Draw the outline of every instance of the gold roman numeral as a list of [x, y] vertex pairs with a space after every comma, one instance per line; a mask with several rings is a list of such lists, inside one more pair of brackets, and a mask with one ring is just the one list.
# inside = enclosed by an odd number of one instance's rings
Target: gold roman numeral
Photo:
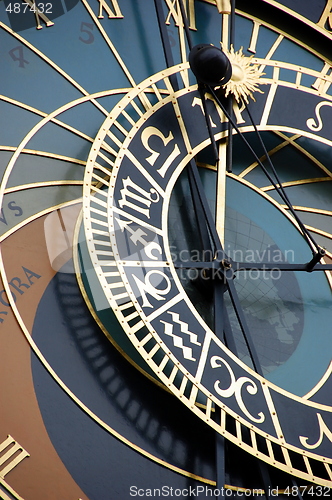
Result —
[[38, 29], [42, 29], [41, 19], [44, 22], [47, 27], [54, 25], [54, 24], [39, 8], [36, 4], [36, 0], [24, 0], [22, 1], [29, 5], [30, 9], [34, 12], [36, 20], [36, 28]]
[[256, 48], [258, 39], [259, 31], [261, 25], [259, 22], [255, 21], [253, 21], [253, 28], [250, 42], [250, 46], [248, 47], [248, 51], [255, 54], [256, 52]]
[[98, 0], [99, 2], [99, 11], [98, 18], [104, 18], [103, 11], [104, 10], [105, 10], [108, 16], [108, 18], [121, 18], [125, 17], [122, 14], [117, 0]]
[[7, 439], [0, 443], [0, 477], [2, 479], [24, 459], [30, 456], [28, 452], [17, 442], [9, 435], [8, 435]]
[[320, 27], [327, 30], [327, 31], [332, 30], [332, 0], [326, 0], [326, 5], [320, 19], [319, 20], [317, 24]]
[[[176, 26], [182, 26], [183, 24], [180, 8], [178, 0], [165, 0], [169, 12], [166, 19], [166, 24], [170, 24], [170, 18], [172, 17]], [[195, 30], [196, 30], [195, 15], [195, 11], [194, 0], [185, 0], [184, 3], [185, 10], [187, 14], [188, 18], [189, 28]]]

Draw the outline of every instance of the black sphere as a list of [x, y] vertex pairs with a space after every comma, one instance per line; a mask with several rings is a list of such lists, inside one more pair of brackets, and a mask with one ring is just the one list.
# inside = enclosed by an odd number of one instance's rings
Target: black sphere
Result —
[[200, 44], [193, 47], [189, 55], [189, 64], [198, 81], [213, 87], [227, 83], [231, 77], [232, 71], [231, 63], [225, 54], [218, 48], [209, 44]]

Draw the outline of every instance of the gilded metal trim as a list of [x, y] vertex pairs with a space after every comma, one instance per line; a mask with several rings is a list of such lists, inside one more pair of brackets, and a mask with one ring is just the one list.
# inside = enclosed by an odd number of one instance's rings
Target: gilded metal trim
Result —
[[[99, 425], [122, 443], [154, 462], [182, 475], [212, 486], [216, 485], [215, 481], [193, 474], [187, 471], [168, 463], [148, 452], [131, 442], [102, 420], [83, 403], [66, 385], [53, 369], [44, 356], [33, 339], [23, 320], [21, 315], [10, 291], [9, 284], [4, 265], [1, 248], [0, 249], [0, 274], [3, 281], [3, 285], [5, 290], [8, 295], [8, 301], [22, 332], [27, 340], [31, 348], [46, 369], [55, 381], [61, 388], [77, 405], [83, 411]], [[19, 227], [21, 227], [38, 218], [57, 209], [76, 204], [79, 201], [75, 200], [74, 201], [66, 203], [53, 207], [41, 212], [27, 220]], [[6, 237], [19, 229], [17, 228], [6, 233]], [[5, 239], [3, 235], [0, 239], [1, 242]], [[19, 496], [17, 500], [23, 500]]]
[[[227, 354], [247, 371], [250, 379], [254, 378], [262, 386], [271, 417], [278, 437], [267, 434], [256, 425], [249, 422], [219, 401], [217, 397], [208, 392], [200, 382], [200, 376], [193, 377], [166, 346], [150, 323], [155, 318], [181, 300], [187, 302], [186, 296], [181, 290], [181, 286], [170, 259], [169, 264], [178, 292], [169, 302], [145, 316], [139, 305], [135, 306], [135, 296], [126, 280], [125, 267], [116, 255], [118, 251], [113, 228], [113, 213], [121, 211], [117, 208], [110, 209], [113, 205], [112, 193], [124, 151], [142, 174], [144, 169], [131, 154], [128, 148], [130, 142], [140, 128], [163, 104], [172, 103], [177, 117], [182, 136], [188, 152], [178, 165], [164, 193], [149, 174], [144, 170], [144, 176], [156, 191], [167, 200], [176, 177], [191, 157], [208, 144], [208, 140], [193, 149], [185, 128], [177, 100], [183, 95], [194, 90], [196, 86], [182, 89], [176, 92], [172, 91], [169, 78], [172, 73], [183, 71], [183, 64], [159, 73], [143, 82], [122, 99], [100, 130], [96, 138], [95, 147], [91, 151], [87, 164], [84, 191], [85, 226], [90, 257], [96, 269], [102, 269], [94, 248], [93, 230], [91, 224], [100, 222], [90, 211], [90, 203], [99, 205], [99, 210], [109, 222], [110, 226], [106, 222], [104, 232], [110, 235], [113, 251], [109, 253], [108, 268], [119, 274], [119, 279], [114, 283], [108, 283], [101, 271], [98, 276], [107, 298], [132, 343], [166, 386], [170, 388], [174, 394], [200, 418], [229, 440], [260, 459], [284, 471], [315, 483], [330, 486], [332, 482], [322, 477], [312, 477], [311, 461], [323, 461], [328, 469], [332, 459], [328, 459], [309, 451], [298, 448], [287, 442], [281, 434], [281, 426], [273, 404], [270, 389], [284, 395], [293, 400], [313, 408], [331, 412], [332, 408], [305, 400], [275, 386], [253, 372], [227, 350]], [[136, 125], [131, 124], [115, 161], [113, 170], [110, 177], [110, 185], [104, 188], [110, 192], [109, 200], [105, 191], [99, 190], [98, 194], [102, 196], [101, 200], [95, 196], [94, 180], [99, 175], [98, 150], [108, 132], [112, 130], [114, 121], [123, 111], [128, 112], [135, 98], [153, 84], [157, 85], [158, 80], [160, 85], [170, 89], [170, 96], [165, 98], [163, 103], [159, 102], [142, 117], [138, 117]], [[122, 303], [124, 299], [126, 304], [136, 308], [141, 319], [132, 326], [127, 320]], [[222, 343], [206, 329], [205, 341], [210, 342], [212, 338], [222, 351], [226, 351]], [[303, 468], [298, 468], [292, 459], [290, 452], [296, 452], [303, 460]], [[242, 438], [242, 426], [250, 429], [251, 443], [244, 442]], [[232, 419], [237, 423], [233, 432], [229, 431], [225, 423], [226, 415], [228, 419]], [[280, 63], [280, 67], [284, 66], [302, 74], [307, 71], [294, 65]], [[197, 394], [203, 394], [206, 399], [206, 405], [197, 407]], [[273, 455], [273, 446], [279, 446], [283, 456], [283, 461]], [[259, 434], [266, 444], [266, 451], [262, 451], [255, 436]], [[154, 340], [153, 355], [145, 349], [145, 345]], [[191, 304], [186, 303], [198, 321], [203, 322]], [[164, 226], [167, 218], [167, 204], [166, 202], [162, 218]], [[167, 375], [164, 370], [169, 361], [174, 367]], [[168, 256], [167, 235], [164, 230], [165, 250]], [[292, 86], [289, 82], [279, 80], [277, 85]], [[267, 65], [279, 66], [279, 62], [263, 61]], [[297, 85], [296, 89], [311, 92], [308, 88]], [[287, 216], [287, 212], [276, 202], [273, 203]], [[226, 133], [218, 133], [216, 139], [223, 137]], [[309, 69], [308, 73], [315, 75], [318, 73]], [[243, 130], [252, 130], [252, 127], [244, 127]], [[212, 419], [212, 407], [216, 410]], [[158, 361], [153, 357], [158, 352]], [[176, 379], [181, 380], [181, 384], [175, 383]], [[160, 264], [159, 268], [165, 266], [165, 262]], [[265, 83], [273, 83], [268, 78]], [[262, 123], [259, 128], [265, 130]], [[202, 353], [207, 352], [203, 346]], [[187, 393], [186, 386], [190, 389]]]
[[[84, 95], [88, 97], [89, 93], [69, 75], [62, 69], [52, 61], [42, 52], [34, 46], [23, 37], [17, 33], [12, 30], [12, 29], [2, 22], [0, 22], [0, 27], [22, 43], [24, 45], [34, 52], [38, 56], [48, 64]], [[97, 101], [95, 99], [91, 99], [91, 101], [103, 114], [107, 115], [108, 113], [106, 109]]]
[[[297, 180], [284, 182], [280, 184], [284, 187], [291, 187], [306, 184], [318, 183], [323, 182], [327, 182], [332, 181], [332, 175], [331, 177], [327, 177], [313, 178]], [[262, 191], [266, 192], [271, 191], [275, 189], [274, 186], [269, 185], [271, 186], [266, 186], [261, 188]]]
[[[38, 156], [45, 157], [53, 159], [72, 163], [84, 166], [86, 165], [86, 161], [80, 160], [76, 158], [70, 157], [65, 156], [53, 153], [49, 153], [44, 151], [33, 150], [27, 149], [23, 149], [21, 153], [21, 154], [25, 154]], [[0, 151], [2, 151], [15, 152], [16, 148], [17, 147], [9, 146], [1, 146], [0, 144]], [[93, 141], [93, 139], [90, 140]]]

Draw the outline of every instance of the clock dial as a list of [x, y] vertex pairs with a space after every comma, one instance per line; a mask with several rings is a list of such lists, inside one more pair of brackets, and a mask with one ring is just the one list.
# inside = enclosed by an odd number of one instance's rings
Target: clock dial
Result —
[[[331, 292], [328, 273], [278, 272], [238, 271], [226, 265], [223, 258], [200, 258], [215, 245], [214, 228], [204, 229], [204, 199], [221, 224], [225, 212], [224, 251], [234, 260], [254, 264], [272, 260], [276, 265], [309, 262], [313, 256], [294, 218], [260, 168], [258, 159], [245, 150], [239, 132], [245, 134], [261, 161], [270, 168], [244, 107], [235, 98], [233, 108], [232, 170], [215, 200], [216, 168], [210, 140], [220, 145], [219, 174], [223, 165], [230, 128], [228, 119], [213, 97], [206, 93], [206, 117], [202, 97], [188, 63], [188, 40], [183, 16], [185, 12], [193, 44], [221, 42], [237, 74], [229, 83], [228, 93], [246, 101], [253, 94], [250, 110], [294, 208], [319, 243], [331, 257], [329, 170], [331, 88], [330, 61], [282, 30], [239, 9], [231, 29], [230, 9], [220, 17], [214, 1], [187, 1], [184, 6], [167, 0], [153, 2], [65, 0], [59, 5], [0, 1], [0, 34], [4, 77], [0, 83], [1, 226], [2, 232], [0, 315], [4, 361], [1, 373], [4, 414], [0, 419], [0, 496], [20, 498], [105, 498], [117, 483], [113, 498], [127, 498], [130, 485], [147, 489], [169, 483], [174, 488], [220, 486], [254, 488], [257, 480], [239, 473], [236, 463], [240, 447], [256, 468], [256, 458], [279, 469], [275, 484], [291, 485], [289, 473], [316, 484], [331, 486], [330, 344], [328, 336]], [[220, 449], [214, 458], [215, 434], [228, 438], [226, 477], [219, 483]], [[214, 313], [213, 292], [219, 272], [227, 277], [236, 274], [226, 293], [220, 280], [219, 292], [225, 304], [220, 314]], [[240, 319], [246, 318], [263, 376], [257, 375]], [[319, 331], [311, 345], [319, 310]], [[187, 166], [195, 156], [199, 170]], [[202, 274], [202, 260], [208, 264]], [[17, 461], [10, 460], [17, 449]]]
[[[137, 350], [162, 381], [189, 407], [223, 435], [236, 442], [242, 441], [242, 430], [238, 429], [235, 435], [227, 432], [225, 410], [229, 416], [236, 413], [242, 424], [270, 437], [270, 447], [277, 442], [280, 435], [283, 449], [289, 445], [293, 452], [295, 442], [304, 443], [303, 436], [298, 436], [299, 420], [294, 421], [294, 436], [291, 430], [286, 439], [283, 427], [282, 410], [277, 407], [285, 397], [289, 397], [289, 404], [300, 404], [300, 400], [281, 391], [279, 397], [277, 388], [256, 378], [250, 369], [246, 370], [240, 362], [235, 369], [234, 359], [193, 308], [182, 287], [172, 261], [167, 233], [168, 199], [180, 172], [194, 154], [198, 153], [208, 142], [206, 128], [197, 125], [204, 120], [201, 106], [194, 107], [200, 97], [195, 86], [176, 91], [170, 84], [170, 74], [181, 72], [181, 66], [165, 71], [147, 80], [120, 102], [117, 109], [105, 122], [96, 138], [96, 146], [112, 140], [119, 122], [124, 126], [126, 117], [131, 116], [122, 144], [115, 157], [110, 176], [102, 178], [99, 172], [108, 173], [109, 169], [98, 154], [98, 147], [93, 149], [88, 161], [86, 198], [84, 216], [87, 240], [94, 269], [98, 269], [99, 280], [109, 302]], [[275, 209], [265, 204], [263, 217], [252, 214], [249, 220], [268, 235], [269, 226], [282, 226], [283, 239], [276, 236], [283, 256], [287, 255], [287, 241], [300, 262], [309, 250], [294, 225], [285, 215], [275, 214]], [[252, 195], [237, 186], [229, 189], [232, 210], [242, 210], [242, 222], [245, 213], [249, 215], [248, 207], [260, 204]], [[140, 93], [150, 93], [150, 102], [157, 102], [142, 117], [139, 113], [133, 122], [133, 103]], [[239, 381], [249, 384], [252, 389], [249, 393], [257, 395], [256, 403], [243, 400], [235, 388]], [[312, 285], [325, 290], [327, 301], [330, 294], [329, 283], [325, 274], [312, 276]], [[211, 108], [210, 115], [213, 122], [219, 122], [219, 135], [225, 134], [225, 121], [218, 117], [218, 109]], [[223, 367], [224, 377], [231, 380], [229, 387], [221, 389], [221, 382], [214, 370]], [[263, 289], [246, 309], [253, 307], [260, 301], [262, 305], [267, 292]], [[239, 278], [238, 285], [244, 289], [253, 289], [255, 282]], [[104, 236], [110, 235], [111, 246], [107, 249], [99, 243], [105, 225]], [[271, 296], [271, 304], [277, 300], [271, 282], [264, 284]], [[303, 295], [308, 286], [300, 276], [298, 285]], [[254, 454], [259, 450], [252, 441], [246, 448]], [[281, 312], [276, 305], [275, 310], [282, 318], [289, 310]], [[216, 424], [216, 415], [220, 412], [221, 423]], [[100, 183], [99, 188], [92, 186], [96, 178]], [[268, 240], [267, 247], [275, 245], [276, 241]], [[253, 404], [254, 411], [249, 412], [247, 404]], [[305, 410], [317, 412], [311, 404]], [[270, 321], [278, 321], [278, 317], [270, 315]], [[204, 412], [197, 406], [203, 400]], [[326, 406], [325, 420], [329, 418], [329, 410]], [[308, 331], [313, 331], [307, 316]], [[238, 198], [247, 202], [242, 208]], [[302, 298], [303, 310], [308, 299]], [[330, 358], [327, 354], [325, 362], [327, 368]], [[314, 384], [326, 373], [324, 369]], [[151, 142], [154, 135], [160, 142]], [[303, 446], [298, 453], [307, 453]], [[236, 402], [229, 399], [237, 394]], [[212, 406], [216, 413], [211, 417]], [[190, 122], [195, 123], [195, 128], [190, 127]], [[303, 471], [297, 471], [299, 475], [303, 477]], [[328, 347], [328, 339], [323, 351]], [[261, 278], [260, 289], [264, 282]]]

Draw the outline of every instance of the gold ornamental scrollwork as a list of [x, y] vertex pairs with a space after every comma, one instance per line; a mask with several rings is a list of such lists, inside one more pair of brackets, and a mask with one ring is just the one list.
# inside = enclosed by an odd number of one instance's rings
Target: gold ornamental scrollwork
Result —
[[322, 101], [317, 105], [315, 110], [316, 120], [313, 118], [309, 118], [306, 123], [309, 129], [316, 132], [321, 131], [324, 125], [321, 117], [320, 110], [325, 106], [332, 107], [332, 102], [328, 101]]
[[246, 389], [249, 394], [253, 395], [257, 394], [258, 391], [256, 383], [248, 377], [240, 377], [236, 379], [233, 371], [228, 362], [224, 359], [219, 356], [213, 356], [210, 361], [212, 368], [216, 368], [221, 367], [221, 363], [226, 367], [229, 373], [231, 379], [231, 383], [227, 389], [220, 389], [220, 380], [217, 380], [214, 385], [214, 389], [221, 397], [228, 398], [234, 395], [238, 405], [242, 412], [252, 421], [257, 423], [261, 423], [265, 421], [265, 416], [263, 412], [259, 412], [259, 418], [252, 416], [246, 407], [243, 401], [241, 392], [244, 385], [247, 384]]
[[318, 439], [315, 443], [311, 444], [308, 443], [309, 438], [308, 437], [300, 436], [299, 438], [302, 445], [306, 448], [312, 450], [318, 448], [322, 443], [324, 436], [328, 438], [331, 443], [332, 441], [332, 432], [327, 426], [323, 419], [322, 415], [319, 413], [317, 413], [317, 417], [320, 431], [320, 434]]

